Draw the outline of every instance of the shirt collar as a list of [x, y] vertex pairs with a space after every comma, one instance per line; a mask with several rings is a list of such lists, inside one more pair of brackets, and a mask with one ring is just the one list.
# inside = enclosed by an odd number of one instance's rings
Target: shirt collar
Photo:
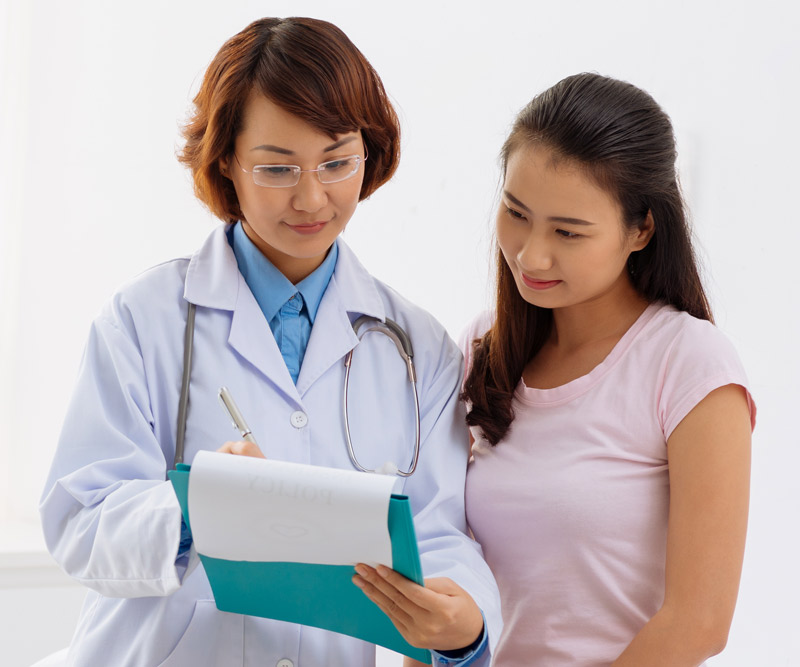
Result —
[[[185, 278], [184, 299], [201, 307], [234, 311], [240, 302], [242, 289], [246, 290], [248, 298], [252, 297], [252, 292], [247, 285], [238, 267], [236, 258], [228, 236], [232, 226], [227, 224], [221, 224], [213, 229], [200, 248], [190, 256]], [[331, 301], [331, 308], [350, 314], [350, 320], [363, 313], [384, 320], [386, 315], [382, 292], [389, 289], [373, 278], [340, 236], [336, 243], [338, 254], [334, 273], [320, 303], [320, 310], [324, 309], [327, 301]]]
[[229, 238], [241, 273], [268, 321], [272, 319], [286, 302], [297, 293], [301, 294], [308, 311], [310, 322], [314, 322], [320, 303], [337, 264], [338, 252], [337, 243], [333, 244], [322, 264], [295, 286], [266, 258], [244, 232], [242, 225], [238, 221], [229, 232]]

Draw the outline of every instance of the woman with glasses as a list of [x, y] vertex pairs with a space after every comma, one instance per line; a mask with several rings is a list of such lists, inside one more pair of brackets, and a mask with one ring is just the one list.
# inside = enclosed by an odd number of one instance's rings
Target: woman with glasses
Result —
[[[183, 459], [189, 464], [200, 449], [352, 469], [359, 465], [371, 470], [396, 461], [402, 492], [410, 497], [426, 584], [423, 588], [384, 568], [357, 567], [353, 582], [390, 616], [410, 644], [430, 650], [438, 665], [487, 664], [500, 617], [497, 590], [478, 546], [466, 535], [463, 495], [468, 442], [458, 397], [462, 374], [462, 355], [437, 321], [368, 274], [340, 237], [359, 203], [392, 177], [398, 162], [399, 126], [378, 75], [340, 29], [321, 20], [261, 19], [230, 39], [209, 66], [184, 133], [186, 142], [179, 159], [192, 171], [196, 196], [223, 222], [192, 257], [168, 261], [144, 273], [117, 292], [94, 322], [41, 506], [47, 545], [64, 570], [91, 589], [69, 652], [70, 665], [356, 665], [374, 665], [375, 646], [324, 630], [218, 611], [194, 550], [166, 471], [172, 466], [178, 431], [185, 427]], [[392, 341], [380, 336], [360, 342], [352, 324], [362, 316], [398, 324], [413, 343], [419, 401], [419, 452], [415, 452], [415, 413], [404, 366]], [[230, 424], [216, 402], [220, 385], [228, 386], [264, 450], [248, 441], [229, 441]], [[177, 422], [189, 308], [194, 312], [190, 405], [185, 425]], [[359, 347], [351, 371], [347, 425], [341, 410], [346, 354]]]

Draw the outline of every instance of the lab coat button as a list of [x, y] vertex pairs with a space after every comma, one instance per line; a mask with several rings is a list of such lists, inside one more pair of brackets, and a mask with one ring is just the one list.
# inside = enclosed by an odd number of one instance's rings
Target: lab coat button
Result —
[[276, 667], [294, 667], [294, 666], [293, 662], [289, 659], [281, 659], [276, 663]]
[[[296, 411], [291, 414], [290, 421], [293, 426], [298, 429], [302, 428], [307, 425], [308, 421], [308, 417], [304, 412], [300, 411]], [[277, 667], [289, 667], [289, 665], [284, 666], [280, 662]]]

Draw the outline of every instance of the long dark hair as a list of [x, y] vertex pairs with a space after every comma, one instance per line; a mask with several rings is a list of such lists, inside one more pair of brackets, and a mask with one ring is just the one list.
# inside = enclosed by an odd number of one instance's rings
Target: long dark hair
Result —
[[[569, 76], [537, 96], [519, 113], [500, 154], [504, 174], [512, 152], [535, 143], [551, 150], [557, 158], [576, 163], [619, 202], [627, 228], [639, 227], [651, 212], [656, 230], [646, 247], [630, 255], [629, 271], [633, 287], [649, 302], [662, 301], [699, 318], [712, 321], [710, 307], [700, 279], [691, 242], [691, 235], [675, 169], [676, 156], [675, 139], [670, 119], [649, 94], [629, 83], [591, 73]], [[462, 395], [471, 405], [466, 422], [481, 429], [485, 438], [494, 446], [505, 436], [514, 418], [512, 398], [526, 364], [538, 353], [552, 331], [552, 311], [529, 304], [519, 294], [512, 272], [497, 248], [496, 322], [481, 339], [473, 341], [472, 365]]]

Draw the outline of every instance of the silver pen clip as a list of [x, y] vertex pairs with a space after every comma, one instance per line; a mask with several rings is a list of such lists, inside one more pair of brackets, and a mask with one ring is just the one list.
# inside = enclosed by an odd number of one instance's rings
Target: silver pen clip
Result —
[[240, 433], [241, 439], [257, 445], [256, 441], [229, 391], [226, 387], [220, 387], [218, 395], [220, 402], [232, 421], [233, 427]]

